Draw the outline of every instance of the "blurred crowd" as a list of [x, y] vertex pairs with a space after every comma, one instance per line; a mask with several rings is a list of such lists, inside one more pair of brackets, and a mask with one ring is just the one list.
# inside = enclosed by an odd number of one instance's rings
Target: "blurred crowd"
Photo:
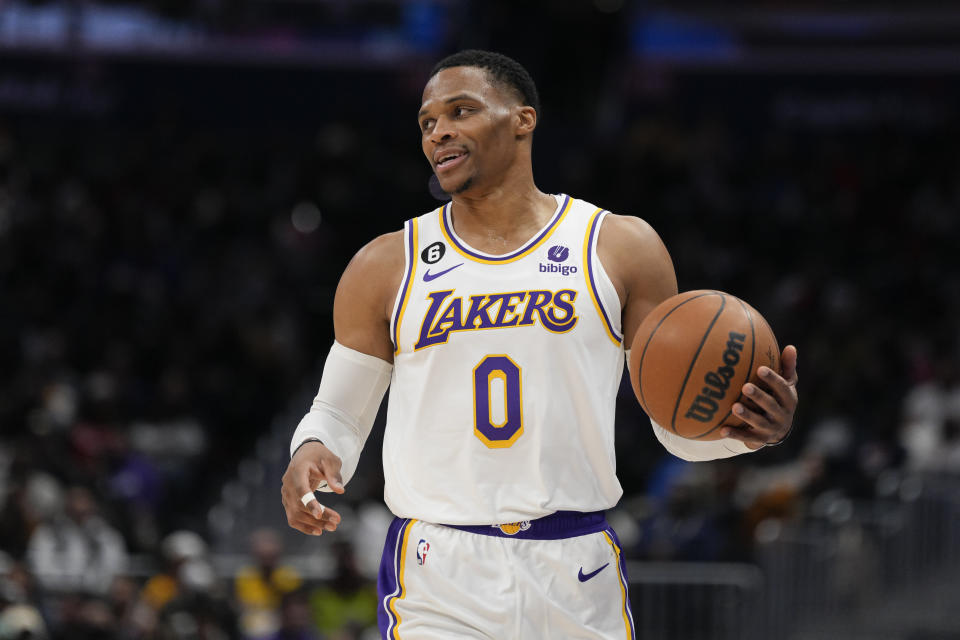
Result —
[[[349, 538], [326, 550], [337, 568], [324, 580], [309, 578], [284, 562], [277, 532], [256, 531], [245, 561], [226, 569], [211, 550], [205, 514], [254, 442], [297, 393], [316, 384], [318, 367], [332, 339], [331, 312], [334, 286], [349, 257], [367, 240], [438, 204], [428, 191], [428, 167], [420, 156], [411, 111], [404, 136], [391, 119], [287, 124], [199, 127], [166, 115], [142, 124], [11, 116], [0, 123], [0, 465], [0, 638], [361, 638], [373, 624], [372, 577], [357, 569]], [[889, 491], [891, 473], [960, 470], [960, 378], [957, 367], [960, 276], [954, 253], [960, 244], [960, 133], [951, 122], [834, 127], [784, 121], [760, 105], [745, 120], [739, 106], [722, 101], [682, 115], [669, 104], [603, 115], [592, 135], [571, 135], [576, 120], [549, 108], [534, 153], [541, 189], [566, 192], [651, 221], [672, 253], [682, 289], [723, 289], [750, 301], [767, 318], [782, 342], [798, 345], [801, 405], [795, 432], [783, 446], [731, 461], [694, 466], [671, 458], [656, 444], [626, 382], [618, 403], [617, 440], [624, 499], [614, 522], [632, 559], [746, 560], [764, 521], [837, 514], [837, 499], [868, 500]], [[353, 482], [350, 501], [378, 501], [382, 484]], [[360, 472], [379, 479], [377, 443], [371, 441]], [[274, 498], [280, 478], [267, 479], [262, 489]], [[278, 500], [274, 528], [284, 524]]]
[[36, 527], [30, 538], [28, 552], [22, 560], [0, 553], [0, 638], [22, 640], [42, 639], [59, 640], [360, 640], [376, 638], [376, 585], [358, 571], [352, 547], [346, 540], [334, 544], [335, 566], [331, 576], [323, 580], [302, 576], [297, 567], [284, 562], [281, 536], [274, 529], [256, 529], [250, 537], [248, 553], [232, 571], [197, 532], [179, 529], [164, 537], [152, 562], [133, 567], [121, 535], [96, 512], [96, 505], [87, 489], [71, 487], [62, 515]]
[[[206, 557], [206, 512], [241, 457], [315, 369], [332, 336], [330, 312], [344, 241], [320, 215], [315, 193], [337, 179], [314, 166], [298, 166], [295, 147], [272, 150], [222, 135], [185, 139], [158, 131], [70, 130], [69, 135], [24, 123], [0, 126], [0, 361], [0, 551], [2, 581], [0, 638], [15, 637], [18, 625], [47, 631], [36, 638], [267, 638], [359, 637], [355, 633], [320, 635], [302, 629], [338, 630], [342, 625], [313, 624], [340, 609], [318, 594], [292, 570], [271, 576], [279, 584], [263, 586], [258, 568], [235, 575], [235, 592]], [[336, 163], [341, 145], [335, 128], [327, 129], [315, 154]], [[369, 591], [370, 583], [347, 578], [336, 585]], [[355, 630], [370, 626], [371, 603]], [[258, 618], [248, 605], [267, 608], [268, 616]], [[348, 563], [350, 550], [345, 547], [336, 557]], [[256, 557], [266, 543], [258, 537]], [[325, 191], [336, 200], [336, 187]]]

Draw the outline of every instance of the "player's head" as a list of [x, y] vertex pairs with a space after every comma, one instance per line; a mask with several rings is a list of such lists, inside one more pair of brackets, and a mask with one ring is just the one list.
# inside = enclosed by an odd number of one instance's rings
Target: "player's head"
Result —
[[463, 193], [472, 188], [499, 184], [521, 164], [529, 167], [531, 139], [540, 107], [536, 87], [528, 72], [517, 62], [506, 56], [488, 51], [466, 50], [447, 57], [435, 66], [424, 89], [419, 117], [423, 151], [434, 170], [442, 188], [449, 193]]

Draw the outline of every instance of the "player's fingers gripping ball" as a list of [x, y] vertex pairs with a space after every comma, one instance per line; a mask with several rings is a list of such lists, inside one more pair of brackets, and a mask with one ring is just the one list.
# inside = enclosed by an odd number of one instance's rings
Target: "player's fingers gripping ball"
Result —
[[660, 426], [685, 438], [707, 440], [720, 439], [720, 426], [745, 424], [730, 411], [737, 401], [752, 407], [752, 403], [742, 395], [742, 386], [748, 381], [764, 388], [757, 373], [758, 366], [765, 365], [780, 372], [780, 351], [776, 338], [765, 319], [751, 306], [735, 296], [720, 291], [694, 290], [672, 296], [656, 307], [639, 326], [631, 348], [630, 377], [636, 396], [647, 415]]

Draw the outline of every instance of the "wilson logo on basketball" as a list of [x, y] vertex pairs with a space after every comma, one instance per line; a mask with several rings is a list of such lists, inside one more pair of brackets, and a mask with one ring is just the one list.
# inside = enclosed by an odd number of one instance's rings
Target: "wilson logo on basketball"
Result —
[[711, 422], [719, 407], [717, 400], [723, 400], [730, 385], [730, 381], [736, 374], [734, 367], [740, 362], [740, 355], [743, 350], [746, 335], [731, 331], [728, 335], [728, 340], [722, 356], [723, 364], [714, 371], [707, 372], [704, 377], [705, 385], [692, 403], [685, 416], [703, 423]]

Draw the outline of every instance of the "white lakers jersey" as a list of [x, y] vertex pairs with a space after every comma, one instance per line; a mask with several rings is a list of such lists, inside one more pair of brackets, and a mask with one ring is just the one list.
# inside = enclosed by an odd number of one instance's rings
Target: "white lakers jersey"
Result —
[[406, 269], [390, 323], [395, 353], [383, 450], [386, 504], [398, 516], [448, 524], [496, 524], [534, 519], [559, 510], [594, 511], [613, 507], [623, 493], [615, 474], [614, 437], [615, 400], [624, 362], [618, 297], [596, 254], [597, 236], [606, 211], [563, 194], [549, 223], [520, 248], [506, 255], [487, 255], [468, 246], [454, 231], [449, 204], [405, 223]]

